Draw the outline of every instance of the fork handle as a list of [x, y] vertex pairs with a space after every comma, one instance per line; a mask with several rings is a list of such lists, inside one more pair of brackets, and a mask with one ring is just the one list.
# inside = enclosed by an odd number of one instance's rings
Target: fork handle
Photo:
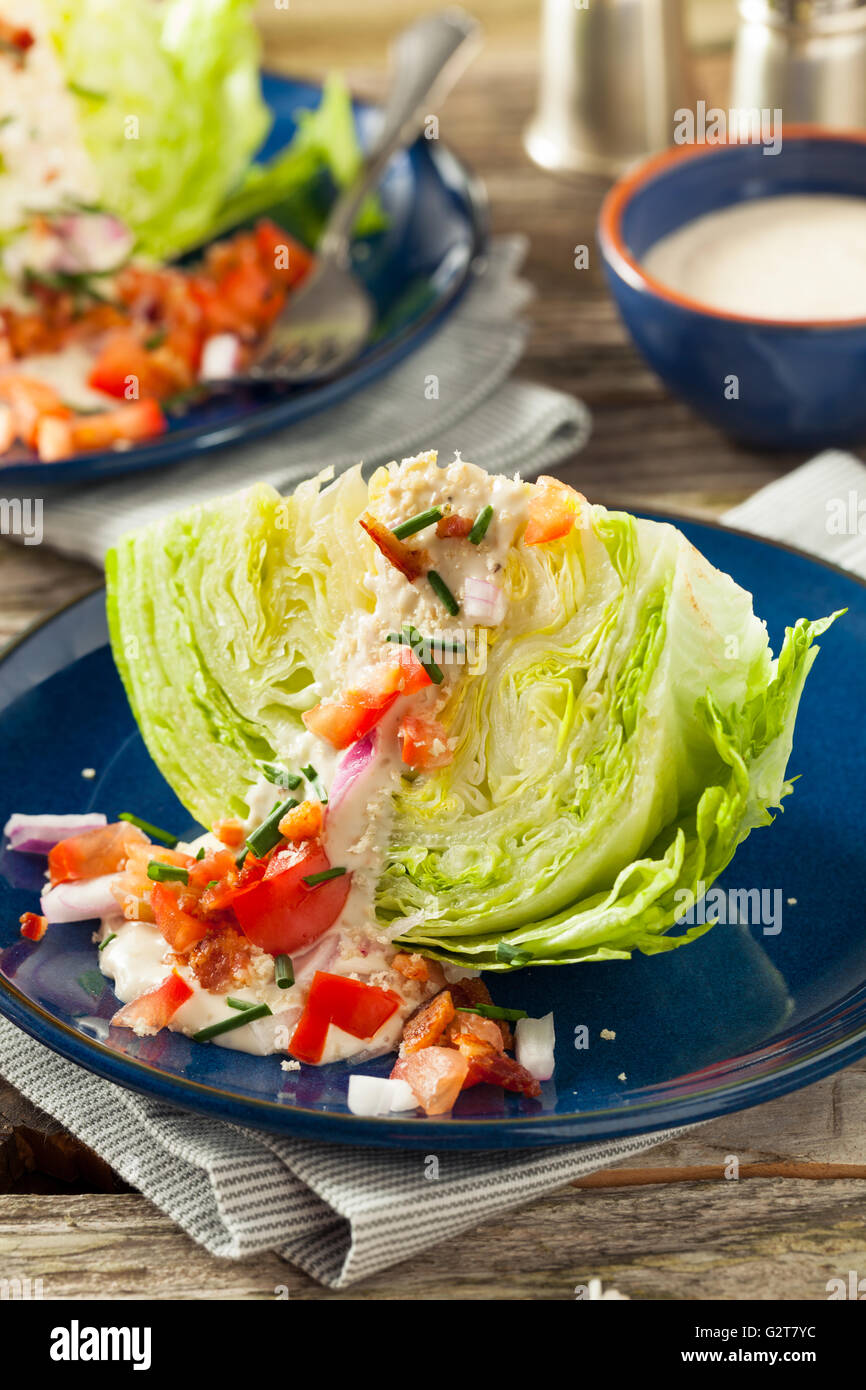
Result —
[[348, 260], [352, 233], [362, 202], [378, 184], [387, 164], [396, 152], [412, 143], [422, 127], [431, 99], [442, 100], [463, 72], [476, 51], [481, 27], [474, 18], [457, 6], [422, 18], [405, 29], [396, 37], [391, 49], [392, 82], [385, 108], [383, 125], [366, 159], [359, 177], [337, 200], [317, 249], [318, 260], [335, 260], [344, 265]]

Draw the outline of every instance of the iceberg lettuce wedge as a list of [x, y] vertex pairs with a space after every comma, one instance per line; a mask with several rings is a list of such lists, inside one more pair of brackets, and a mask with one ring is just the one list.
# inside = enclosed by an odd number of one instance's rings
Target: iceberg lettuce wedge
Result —
[[[795, 622], [775, 659], [748, 593], [708, 563], [675, 527], [587, 505], [580, 525], [550, 545], [513, 545], [507, 571], [510, 600], [503, 624], [489, 633], [485, 668], [461, 676], [439, 716], [456, 748], [449, 766], [400, 783], [375, 896], [377, 915], [407, 947], [483, 970], [607, 959], [674, 949], [707, 931], [706, 926], [668, 934], [690, 903], [721, 873], [751, 829], [768, 824], [791, 786], [786, 772], [799, 698], [817, 651], [815, 640], [834, 618]], [[108, 563], [109, 618], [115, 657], [148, 749], [194, 817], [206, 824], [225, 814], [246, 815], [260, 762], [281, 759], [303, 730], [300, 715], [333, 688], [332, 645], [342, 622], [370, 613], [374, 601], [364, 579], [372, 565], [373, 547], [355, 520], [367, 506], [368, 488], [356, 468], [332, 483], [306, 482], [288, 499], [263, 485], [154, 524], [124, 539]]]

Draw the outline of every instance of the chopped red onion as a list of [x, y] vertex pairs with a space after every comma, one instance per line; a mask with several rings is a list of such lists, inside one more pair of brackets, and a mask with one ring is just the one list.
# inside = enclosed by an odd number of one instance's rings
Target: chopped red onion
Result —
[[373, 765], [377, 751], [377, 731], [374, 729], [349, 748], [337, 769], [329, 793], [329, 808], [332, 812], [338, 805], [354, 782]]
[[44, 891], [41, 898], [41, 911], [50, 923], [62, 923], [83, 921], [117, 912], [118, 904], [111, 891], [111, 886], [117, 876], [109, 874], [90, 879], [61, 883]]
[[548, 1080], [553, 1074], [555, 1038], [554, 1020], [552, 1012], [541, 1018], [522, 1018], [518, 1020], [515, 1032], [517, 1061], [536, 1079], [540, 1081]]
[[479, 622], [488, 626], [498, 625], [505, 616], [506, 601], [504, 591], [492, 582], [468, 576], [463, 586], [462, 605], [464, 617], [471, 622]]
[[50, 228], [57, 241], [57, 247], [51, 269], [64, 274], [105, 274], [117, 269], [129, 258], [135, 239], [125, 224], [111, 214], [96, 212], [76, 212], [59, 217]]
[[21, 852], [37, 854], [45, 854], [63, 839], [106, 825], [106, 815], [99, 813], [89, 813], [77, 815], [59, 815], [49, 814], [31, 815], [15, 813], [9, 819], [4, 827], [4, 834], [9, 838], [9, 848]]
[[207, 338], [203, 346], [199, 375], [202, 381], [214, 381], [230, 379], [238, 373], [240, 366], [240, 339], [233, 333], [220, 333]]

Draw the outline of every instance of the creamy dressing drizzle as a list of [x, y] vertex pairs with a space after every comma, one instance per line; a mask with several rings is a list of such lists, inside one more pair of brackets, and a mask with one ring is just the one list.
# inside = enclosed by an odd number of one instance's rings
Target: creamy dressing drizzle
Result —
[[[393, 812], [393, 798], [405, 771], [396, 730], [406, 711], [434, 716], [466, 669], [462, 664], [444, 664], [445, 681], [411, 696], [400, 697], [378, 724], [376, 757], [326, 813], [323, 843], [331, 866], [345, 866], [352, 874], [351, 890], [339, 919], [305, 952], [293, 957], [295, 984], [285, 991], [276, 987], [272, 957], [253, 949], [253, 977], [246, 986], [230, 989], [232, 997], [268, 1004], [274, 1014], [213, 1039], [219, 1045], [261, 1055], [286, 1051], [316, 969], [348, 976], [397, 992], [404, 1003], [371, 1040], [364, 1042], [331, 1025], [321, 1063], [386, 1053], [397, 1046], [405, 1020], [433, 987], [408, 980], [390, 966], [396, 951], [390, 942], [407, 924], [384, 928], [375, 918], [375, 889], [383, 864]], [[435, 566], [458, 597], [470, 575], [504, 585], [508, 551], [526, 514], [527, 484], [490, 475], [459, 458], [441, 470], [433, 453], [389, 467], [385, 488], [371, 493], [370, 509], [390, 526], [437, 504], [474, 519], [489, 502], [495, 513], [483, 544], [436, 538], [434, 527], [411, 540], [429, 550]], [[376, 552], [375, 567], [367, 581], [376, 603], [372, 615], [349, 614], [337, 636], [327, 681], [331, 695], [363, 684], [365, 673], [393, 655], [384, 635], [410, 620], [428, 637], [459, 626], [462, 618], [450, 618], [423, 578], [411, 584]], [[173, 967], [167, 944], [155, 926], [113, 915], [104, 921], [97, 937], [117, 936], [99, 953], [100, 968], [114, 980], [115, 992], [124, 1003], [159, 985]], [[223, 995], [204, 990], [187, 966], [178, 969], [194, 994], [175, 1014], [168, 1027], [189, 1035], [231, 1013]], [[311, 762], [329, 788], [344, 754], [305, 730], [279, 752], [279, 761], [294, 773]], [[283, 793], [262, 775], [247, 789], [248, 831], [263, 821]], [[200, 846], [219, 847], [213, 834], [178, 847], [194, 855]], [[313, 795], [309, 788], [299, 787], [293, 796]], [[475, 972], [449, 971], [451, 979]]]

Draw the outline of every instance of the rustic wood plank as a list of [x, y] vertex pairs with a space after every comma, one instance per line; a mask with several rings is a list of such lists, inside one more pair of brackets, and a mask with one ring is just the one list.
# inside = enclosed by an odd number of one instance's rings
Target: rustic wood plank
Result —
[[0, 1076], [0, 1192], [17, 1185], [25, 1174], [35, 1174], [68, 1184], [75, 1183], [85, 1184], [90, 1191], [117, 1191], [118, 1181], [109, 1165], [75, 1137], [67, 1132], [57, 1120], [31, 1103]]
[[271, 1299], [282, 1285], [293, 1300], [571, 1300], [593, 1275], [635, 1299], [825, 1299], [827, 1280], [866, 1268], [866, 1182], [769, 1180], [761, 1182], [707, 1182], [576, 1193], [567, 1189], [481, 1227], [461, 1239], [459, 1260], [448, 1257], [446, 1274], [436, 1253], [404, 1262], [345, 1292], [327, 1291], [271, 1253], [236, 1262], [217, 1259], [205, 1253], [141, 1196], [0, 1197], [0, 1270], [5, 1277], [41, 1278], [47, 1299]]

